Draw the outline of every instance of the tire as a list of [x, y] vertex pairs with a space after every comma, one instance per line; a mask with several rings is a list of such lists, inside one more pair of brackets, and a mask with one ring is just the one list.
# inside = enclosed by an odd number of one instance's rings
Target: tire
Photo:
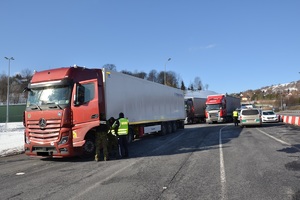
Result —
[[134, 134], [135, 136], [133, 129], [130, 128], [129, 131], [127, 138], [127, 140], [128, 144], [133, 142], [134, 140]]
[[172, 124], [173, 123], [169, 122], [167, 124], [167, 134], [173, 133], [172, 132]]
[[82, 148], [83, 153], [82, 156], [84, 158], [90, 158], [94, 156], [95, 154], [96, 147], [95, 144], [95, 136], [91, 133], [89, 133], [86, 137], [86, 141]]
[[185, 124], [184, 123], [183, 121], [179, 121], [178, 123], [177, 121], [177, 124], [179, 128], [180, 129], [184, 129]]
[[172, 122], [172, 132], [176, 132], [177, 130], [177, 126], [176, 122]]
[[167, 134], [167, 128], [166, 123], [162, 123], [161, 126], [161, 132], [160, 130], [159, 135], [161, 135], [162, 136]]

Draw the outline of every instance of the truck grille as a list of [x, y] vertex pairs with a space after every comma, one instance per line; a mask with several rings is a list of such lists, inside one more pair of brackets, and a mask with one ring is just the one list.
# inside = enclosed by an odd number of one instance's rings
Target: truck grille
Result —
[[61, 120], [47, 120], [46, 125], [45, 127], [41, 128], [39, 124], [39, 123], [38, 119], [37, 121], [28, 121], [28, 122], [27, 126], [30, 139], [33, 142], [43, 143], [46, 142], [56, 141], [58, 140], [60, 128]]
[[218, 113], [210, 113], [210, 115], [209, 113], [210, 117], [214, 118], [218, 118]]

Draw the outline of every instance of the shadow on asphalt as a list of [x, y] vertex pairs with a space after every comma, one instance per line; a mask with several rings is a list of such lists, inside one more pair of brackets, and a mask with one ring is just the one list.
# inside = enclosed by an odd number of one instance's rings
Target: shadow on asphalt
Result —
[[[239, 137], [242, 131], [245, 129], [269, 127], [279, 127], [286, 126], [291, 129], [299, 130], [299, 127], [294, 127], [280, 122], [278, 123], [263, 123], [262, 126], [248, 126], [243, 128], [239, 126], [235, 127], [233, 123], [211, 124], [207, 125], [203, 124], [191, 124], [185, 125], [185, 129], [180, 129], [173, 133], [162, 136], [157, 134], [153, 134], [147, 135], [140, 139], [135, 140], [133, 143], [129, 144], [129, 148], [130, 158], [136, 158], [154, 156], [169, 155], [176, 154], [189, 153], [199, 151], [210, 150], [219, 148], [219, 132], [222, 127], [222, 140], [223, 148], [227, 148], [230, 146], [224, 146], [232, 140]], [[40, 158], [44, 161], [65, 162], [89, 162], [94, 161], [94, 157], [88, 158], [72, 157], [70, 158]], [[288, 147], [277, 151], [289, 153], [295, 153], [299, 152], [300, 144], [295, 145], [298, 149], [292, 147]], [[163, 151], [164, 147], [167, 151]], [[170, 147], [172, 145], [175, 147]], [[113, 158], [112, 160], [117, 160]]]
[[[232, 123], [214, 124], [207, 125], [199, 123], [201, 124], [195, 124], [185, 125], [185, 129], [179, 129], [175, 132], [162, 136], [158, 134], [151, 134], [147, 135], [142, 138], [136, 140], [129, 145], [129, 151], [130, 155], [129, 159], [136, 158], [156, 156], [169, 155], [187, 153], [198, 151], [210, 150], [219, 148], [219, 133], [220, 129], [224, 127], [224, 137], [222, 141], [224, 145], [229, 142], [233, 139], [238, 137], [243, 129], [240, 127], [235, 127]], [[69, 157], [71, 158], [40, 158], [41, 161], [52, 162], [89, 162], [93, 161], [94, 163], [94, 158]], [[162, 151], [161, 148], [167, 148], [169, 151]], [[173, 146], [171, 151], [169, 145]], [[110, 160], [118, 160], [114, 158]]]

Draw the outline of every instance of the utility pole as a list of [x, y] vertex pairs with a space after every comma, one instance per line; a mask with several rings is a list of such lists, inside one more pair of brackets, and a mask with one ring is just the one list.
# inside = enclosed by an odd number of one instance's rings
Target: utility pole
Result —
[[165, 66], [164, 73], [164, 85], [166, 85], [166, 66], [167, 62], [171, 60], [171, 58], [169, 58], [166, 62], [164, 68]]
[[7, 84], [7, 102], [6, 117], [6, 131], [8, 130], [7, 125], [7, 124], [9, 121], [9, 96], [10, 90], [9, 92], [10, 85], [9, 81], [10, 75], [10, 61], [15, 59], [13, 57], [7, 58], [9, 57], [3, 57], [8, 60], [8, 69]]

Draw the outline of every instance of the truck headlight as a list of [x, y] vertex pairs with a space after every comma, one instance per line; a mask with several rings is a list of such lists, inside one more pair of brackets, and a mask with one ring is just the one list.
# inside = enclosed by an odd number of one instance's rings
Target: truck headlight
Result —
[[25, 142], [26, 144], [30, 144], [30, 141], [28, 136], [25, 136]]
[[63, 136], [59, 142], [57, 143], [60, 144], [64, 144], [68, 142], [68, 138], [70, 137], [67, 136]]

